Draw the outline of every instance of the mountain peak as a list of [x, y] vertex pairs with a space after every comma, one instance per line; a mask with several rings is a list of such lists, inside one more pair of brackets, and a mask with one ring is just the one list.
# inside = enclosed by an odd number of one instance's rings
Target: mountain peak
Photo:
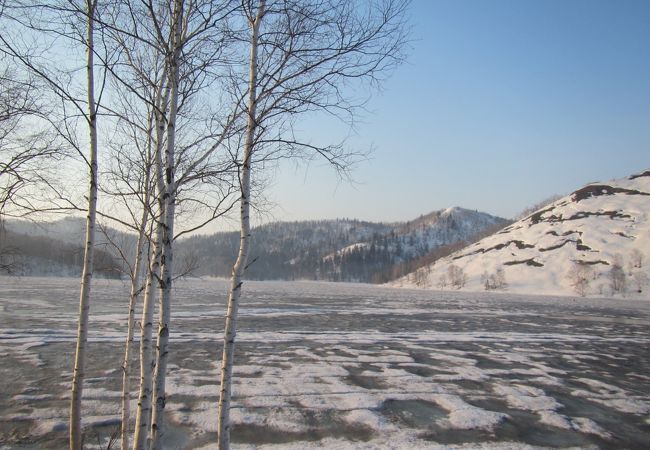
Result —
[[463, 212], [462, 208], [456, 206], [452, 206], [442, 211], [440, 215], [443, 216], [451, 216], [451, 215], [460, 213], [462, 210]]

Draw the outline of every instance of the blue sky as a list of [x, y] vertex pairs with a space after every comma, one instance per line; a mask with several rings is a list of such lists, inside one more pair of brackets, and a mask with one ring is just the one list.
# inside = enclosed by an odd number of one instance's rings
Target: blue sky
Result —
[[[273, 219], [286, 220], [345, 217], [379, 221], [408, 220], [430, 211], [456, 205], [508, 217], [551, 195], [568, 193], [588, 182], [621, 177], [650, 167], [650, 1], [618, 0], [414, 0], [410, 11], [413, 41], [408, 62], [396, 70], [379, 94], [374, 95], [350, 145], [360, 148], [375, 147], [372, 159], [359, 165], [353, 174], [356, 184], [340, 183], [332, 170], [316, 160], [307, 166], [285, 161], [275, 174], [268, 197], [278, 205], [272, 211]], [[299, 125], [316, 140], [329, 139], [342, 131], [340, 126], [311, 117]]]

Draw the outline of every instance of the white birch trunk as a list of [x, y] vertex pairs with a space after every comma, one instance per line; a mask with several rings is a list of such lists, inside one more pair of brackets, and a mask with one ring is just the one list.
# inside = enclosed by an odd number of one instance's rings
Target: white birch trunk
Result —
[[97, 198], [97, 125], [96, 108], [94, 88], [94, 17], [96, 4], [95, 0], [87, 0], [87, 86], [88, 108], [88, 121], [90, 142], [89, 169], [88, 210], [86, 225], [86, 237], [80, 293], [79, 317], [71, 396], [69, 434], [69, 442], [70, 450], [81, 450], [82, 444], [81, 413], [81, 402], [83, 394], [83, 385], [85, 373], [86, 348], [87, 342], [91, 286], [93, 270]]
[[[165, 192], [163, 173], [162, 153], [163, 138], [165, 127], [165, 121], [164, 117], [167, 106], [168, 95], [166, 85], [167, 70], [165, 70], [161, 79], [161, 88], [158, 95], [156, 107], [156, 133], [155, 152], [156, 186], [159, 209], [159, 216], [157, 221], [148, 281], [145, 292], [141, 325], [140, 362], [141, 381], [134, 433], [133, 450], [148, 450], [150, 439], [149, 431], [151, 424], [153, 391], [152, 386], [154, 365], [152, 340], [153, 328], [154, 297], [156, 290], [153, 284], [160, 279], [160, 268], [162, 256], [162, 244], [165, 215], [163, 196]], [[165, 93], [161, 94], [164, 89]]]
[[147, 282], [144, 295], [142, 317], [140, 323], [141, 328], [140, 343], [140, 386], [134, 431], [133, 450], [146, 450], [151, 412], [152, 378], [153, 367], [152, 348], [153, 319], [156, 290], [154, 284], [159, 276], [159, 265], [161, 253], [161, 234], [158, 227], [156, 227], [156, 234], [154, 238], [153, 247]]
[[171, 310], [173, 271], [173, 246], [176, 190], [175, 175], [175, 151], [176, 121], [178, 105], [179, 60], [181, 47], [181, 28], [183, 13], [183, 0], [176, 0], [175, 4], [173, 22], [173, 44], [169, 64], [170, 105], [167, 126], [167, 137], [165, 161], [165, 184], [166, 190], [163, 197], [165, 214], [162, 239], [163, 248], [162, 259], [162, 270], [160, 284], [159, 322], [153, 397], [155, 401], [152, 413], [151, 428], [151, 450], [161, 450], [164, 434], [164, 410], [166, 403], [166, 394], [165, 390], [168, 355], [168, 345]]
[[121, 424], [121, 450], [127, 450], [129, 446], [130, 416], [130, 397], [131, 387], [130, 383], [132, 351], [134, 338], [135, 312], [135, 308], [142, 289], [140, 281], [140, 274], [144, 257], [144, 245], [146, 238], [146, 229], [149, 218], [149, 200], [150, 196], [149, 189], [149, 168], [145, 168], [146, 171], [144, 184], [144, 190], [143, 209], [136, 249], [136, 253], [132, 277], [129, 301], [129, 309], [127, 321], [127, 334], [123, 365], [122, 411]]
[[251, 164], [256, 127], [257, 79], [257, 61], [258, 39], [260, 24], [265, 12], [265, 0], [260, 0], [256, 16], [252, 23], [249, 83], [248, 117], [240, 182], [241, 191], [240, 206], [240, 218], [241, 222], [240, 245], [237, 259], [233, 267], [224, 335], [218, 415], [218, 450], [230, 450], [230, 425], [229, 414], [232, 390], [232, 378], [236, 333], [236, 326], [239, 303], [248, 256], [250, 240], [250, 184]]

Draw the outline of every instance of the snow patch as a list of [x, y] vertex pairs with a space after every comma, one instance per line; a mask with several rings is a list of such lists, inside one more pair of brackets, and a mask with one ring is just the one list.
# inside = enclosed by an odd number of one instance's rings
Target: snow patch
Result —
[[491, 430], [508, 417], [506, 414], [482, 409], [469, 404], [459, 397], [454, 395], [441, 395], [439, 394], [432, 397], [435, 402], [450, 413], [446, 420], [450, 427], [456, 429], [476, 429]]

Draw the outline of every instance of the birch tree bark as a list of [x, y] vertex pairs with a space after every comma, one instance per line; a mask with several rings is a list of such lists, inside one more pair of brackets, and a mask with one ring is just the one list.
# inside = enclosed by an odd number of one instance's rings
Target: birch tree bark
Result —
[[243, 278], [247, 262], [250, 242], [250, 203], [251, 181], [251, 167], [256, 127], [257, 83], [257, 64], [258, 42], [260, 26], [265, 13], [265, 0], [261, 0], [258, 6], [256, 17], [250, 21], [251, 30], [249, 72], [248, 114], [245, 143], [240, 179], [241, 196], [240, 201], [240, 218], [241, 222], [240, 245], [237, 259], [233, 267], [224, 335], [221, 371], [221, 382], [220, 397], [218, 407], [218, 449], [223, 450], [228, 450], [230, 446], [230, 418], [229, 414], [232, 391], [232, 378], [236, 333], [236, 327], [239, 304], [243, 283]]
[[127, 450], [129, 446], [130, 420], [130, 402], [131, 384], [130, 386], [132, 352], [134, 340], [135, 308], [142, 289], [140, 278], [142, 270], [142, 265], [144, 261], [144, 245], [148, 237], [146, 231], [149, 220], [149, 210], [150, 192], [148, 188], [150, 183], [150, 173], [146, 171], [143, 185], [144, 189], [144, 197], [142, 214], [136, 247], [135, 258], [133, 269], [129, 300], [129, 308], [127, 320], [127, 333], [123, 363], [122, 404], [121, 429], [121, 450]]
[[134, 431], [133, 450], [146, 450], [150, 423], [151, 411], [153, 360], [152, 351], [153, 320], [156, 288], [154, 284], [159, 277], [159, 269], [161, 254], [161, 245], [162, 235], [160, 231], [160, 227], [156, 227], [156, 232], [153, 242], [151, 259], [144, 296], [142, 317], [140, 323], [141, 327], [140, 344], [140, 386]]
[[155, 119], [156, 125], [155, 152], [156, 189], [159, 208], [157, 221], [155, 227], [155, 236], [147, 283], [145, 291], [141, 324], [140, 363], [140, 387], [138, 405], [135, 424], [133, 450], [147, 450], [149, 445], [152, 408], [154, 359], [153, 358], [153, 328], [154, 298], [156, 291], [154, 283], [158, 283], [160, 279], [160, 267], [162, 263], [163, 246], [162, 242], [164, 229], [163, 222], [165, 218], [164, 202], [162, 198], [165, 188], [162, 157], [163, 138], [165, 129], [165, 114], [169, 97], [169, 93], [167, 81], [167, 71], [164, 69], [156, 101]]
[[165, 386], [168, 355], [169, 326], [171, 311], [171, 307], [173, 275], [173, 250], [174, 228], [176, 193], [175, 170], [175, 151], [176, 121], [178, 109], [179, 87], [179, 61], [182, 45], [183, 0], [176, 0], [174, 7], [171, 54], [168, 59], [169, 74], [170, 98], [165, 157], [165, 191], [162, 199], [164, 203], [164, 219], [162, 223], [162, 267], [160, 283], [159, 304], [159, 320], [153, 397], [155, 401], [151, 423], [151, 448], [155, 450], [161, 449], [164, 432], [164, 410], [166, 402]]
[[97, 0], [86, 0], [87, 14], [87, 81], [88, 121], [90, 144], [88, 163], [89, 163], [88, 212], [86, 222], [86, 235], [79, 307], [79, 317], [75, 358], [71, 395], [69, 434], [69, 445], [71, 450], [81, 450], [82, 442], [81, 417], [81, 404], [85, 372], [86, 350], [87, 343], [91, 285], [93, 272], [93, 265], [97, 200], [97, 151], [97, 122], [94, 86], [94, 23]]

